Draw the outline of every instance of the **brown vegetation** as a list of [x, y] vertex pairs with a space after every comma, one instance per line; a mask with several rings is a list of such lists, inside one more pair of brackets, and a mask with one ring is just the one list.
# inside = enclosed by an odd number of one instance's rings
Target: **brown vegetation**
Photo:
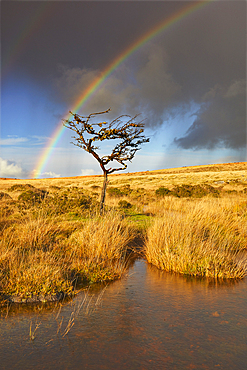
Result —
[[70, 222], [62, 221], [41, 212], [41, 214], [30, 214], [19, 222], [15, 222], [2, 230], [0, 245], [0, 286], [1, 292], [5, 299], [12, 297], [18, 301], [47, 300], [55, 296], [70, 295], [79, 284], [113, 280], [120, 277], [124, 271], [127, 248], [129, 243], [133, 237], [130, 226], [116, 214], [88, 220]]
[[[247, 226], [247, 202], [246, 198], [247, 180], [246, 163], [200, 167], [201, 171], [192, 167], [189, 173], [189, 168], [169, 170], [130, 174], [111, 175], [106, 200], [107, 213], [102, 219], [98, 215], [98, 209], [102, 177], [97, 176], [57, 179], [29, 180], [0, 180], [0, 294], [2, 298], [25, 300], [39, 299], [43, 300], [56, 298], [64, 294], [72, 294], [76, 286], [93, 282], [111, 280], [121, 277], [126, 265], [125, 257], [130, 244], [137, 234], [147, 235], [144, 254], [147, 261], [162, 269], [186, 274], [216, 278], [243, 278], [247, 272], [246, 254]], [[226, 169], [219, 173], [218, 167]]]
[[[159, 211], [159, 217], [156, 217], [152, 225], [148, 230], [146, 239], [145, 254], [147, 261], [164, 270], [178, 272], [184, 274], [214, 278], [241, 278], [246, 275], [247, 267], [247, 247], [246, 243], [247, 233], [247, 216], [246, 218], [247, 202], [237, 198], [233, 201], [228, 199], [220, 200], [211, 198], [198, 201], [187, 201], [181, 198], [174, 207], [174, 199], [168, 198], [156, 208], [156, 215]], [[236, 207], [243, 210], [242, 212], [236, 213]]]

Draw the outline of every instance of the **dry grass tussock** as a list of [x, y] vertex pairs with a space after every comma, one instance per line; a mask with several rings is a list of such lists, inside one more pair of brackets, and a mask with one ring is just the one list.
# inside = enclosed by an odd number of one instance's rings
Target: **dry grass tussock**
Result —
[[160, 215], [154, 219], [152, 226], [148, 229], [147, 234], [145, 250], [145, 254], [147, 261], [158, 267], [167, 271], [174, 271], [179, 273], [200, 276], [218, 278], [243, 278], [247, 273], [247, 256], [246, 251], [247, 229], [247, 220], [246, 215], [247, 203], [240, 199], [233, 201], [233, 199], [212, 199], [207, 199], [190, 201], [181, 199], [167, 199], [160, 203], [160, 208], [156, 207], [155, 212]]
[[0, 296], [17, 296], [25, 298], [37, 296], [46, 298], [62, 292], [68, 295], [72, 292], [76, 284], [111, 280], [121, 277], [126, 264], [125, 255], [128, 246], [137, 233], [147, 234], [145, 252], [146, 257], [149, 262], [162, 269], [198, 276], [210, 276], [216, 278], [241, 278], [246, 275], [247, 195], [247, 163], [205, 166], [109, 176], [106, 200], [107, 215], [100, 219], [97, 212], [102, 182], [102, 176], [60, 179], [26, 180], [0, 180]]
[[133, 236], [130, 226], [116, 214], [109, 214], [100, 219], [91, 219], [79, 222], [60, 222], [54, 218], [42, 214], [34, 216], [30, 213], [29, 217], [2, 230], [0, 245], [0, 291], [6, 295], [18, 296], [24, 299], [31, 297], [46, 297], [62, 292], [68, 295], [73, 291], [75, 284], [80, 282], [85, 283], [117, 279], [122, 275], [125, 265], [125, 257], [128, 244]]

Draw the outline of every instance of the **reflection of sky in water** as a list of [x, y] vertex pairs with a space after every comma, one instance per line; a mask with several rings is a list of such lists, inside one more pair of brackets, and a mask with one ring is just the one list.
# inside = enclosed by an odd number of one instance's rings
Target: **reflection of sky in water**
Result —
[[[60, 313], [52, 307], [46, 311], [36, 308], [36, 312], [26, 313], [23, 307], [17, 309], [18, 314], [11, 310], [6, 320], [3, 313], [0, 325], [0, 348], [1, 368], [6, 369], [111, 369], [210, 369], [215, 368], [245, 370], [247, 347], [246, 339], [247, 327], [247, 299], [246, 280], [230, 284], [215, 284], [204, 279], [200, 280], [163, 272], [147, 265], [142, 261], [137, 261], [130, 269], [127, 276], [121, 280], [108, 285], [98, 306], [95, 305], [99, 292], [95, 292], [91, 302], [87, 298], [89, 314], [87, 314], [87, 303], [80, 310], [80, 304], [84, 296], [80, 295], [72, 302], [65, 304]], [[79, 313], [75, 318], [75, 324], [63, 339], [62, 335], [74, 309], [79, 309]], [[30, 321], [35, 329], [35, 323], [41, 323], [36, 332], [36, 337], [34, 341], [29, 340]], [[56, 335], [62, 317], [61, 331]]]

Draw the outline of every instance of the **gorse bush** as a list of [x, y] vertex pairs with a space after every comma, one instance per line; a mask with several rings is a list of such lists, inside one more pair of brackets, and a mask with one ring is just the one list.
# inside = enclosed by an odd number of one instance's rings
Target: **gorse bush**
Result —
[[95, 200], [92, 199], [92, 197], [84, 195], [83, 193], [71, 194], [66, 192], [61, 194], [56, 194], [50, 202], [56, 210], [56, 212], [60, 214], [69, 212], [76, 211], [78, 212], [79, 210], [83, 211], [88, 210], [94, 206], [96, 205]]
[[167, 189], [169, 188], [162, 187], [158, 188], [155, 192], [156, 196], [163, 197], [168, 195], [172, 195], [179, 198], [183, 197], [187, 197], [200, 198], [209, 195], [209, 194], [215, 197], [217, 197], [220, 195], [220, 191], [212, 186], [208, 185], [207, 184], [203, 186], [199, 185], [190, 185], [182, 184], [184, 185], [179, 185], [175, 186], [172, 190]]
[[82, 190], [78, 190], [77, 188], [72, 188], [68, 190], [64, 191], [56, 187], [52, 190], [57, 190], [52, 193], [45, 190], [35, 188], [27, 190], [19, 195], [16, 204], [21, 211], [31, 209], [35, 213], [41, 209], [45, 210], [47, 215], [61, 215], [72, 214], [83, 217], [88, 215], [91, 212], [95, 212], [96, 207], [98, 207], [98, 203], [94, 197], [84, 194]]
[[156, 195], [160, 197], [163, 197], [167, 195], [171, 195], [174, 193], [168, 189], [164, 187], [159, 187], [161, 188], [158, 188], [155, 192]]
[[15, 184], [13, 185], [9, 188], [8, 187], [8, 191], [20, 191], [31, 190], [29, 189], [33, 190], [36, 188], [33, 185], [29, 184]]
[[24, 192], [19, 195], [18, 200], [25, 203], [29, 206], [35, 205], [37, 203], [41, 203], [48, 194], [48, 192], [46, 191], [37, 189], [33, 190], [32, 191], [31, 189]]
[[124, 192], [122, 192], [119, 188], [113, 187], [111, 187], [107, 189], [107, 192], [109, 196], [114, 197], [112, 196], [117, 197], [121, 197], [125, 195]]
[[183, 184], [185, 185], [177, 186], [175, 187], [172, 192], [175, 196], [180, 197], [191, 197], [200, 198], [210, 194], [214, 196], [219, 196], [220, 193], [218, 189], [214, 188], [213, 186], [207, 185], [202, 186], [198, 185], [187, 185]]
[[131, 189], [129, 184], [122, 186], [118, 188], [119, 187], [109, 187], [107, 190], [108, 195], [111, 197], [117, 197], [115, 198], [131, 195], [133, 192], [133, 190]]

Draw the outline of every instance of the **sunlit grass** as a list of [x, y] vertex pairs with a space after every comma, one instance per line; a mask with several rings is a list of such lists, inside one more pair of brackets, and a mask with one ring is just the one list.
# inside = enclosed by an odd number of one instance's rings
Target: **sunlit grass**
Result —
[[70, 294], [77, 283], [87, 283], [112, 280], [119, 278], [123, 274], [126, 262], [127, 247], [134, 235], [133, 229], [118, 215], [113, 213], [104, 216], [100, 219], [89, 219], [83, 222], [59, 222], [56, 218], [46, 217], [43, 213], [39, 217], [30, 215], [22, 221], [3, 230], [0, 245], [0, 288], [2, 294], [18, 296], [24, 299], [35, 296], [42, 297], [52, 296], [60, 292], [64, 294]]
[[243, 278], [247, 272], [247, 247], [246, 243], [247, 237], [247, 217], [244, 215], [237, 215], [234, 211], [235, 206], [231, 205], [231, 202], [219, 200], [208, 200], [190, 202], [183, 200], [179, 200], [179, 208], [172, 207], [174, 200], [172, 200], [169, 208], [169, 199], [164, 203], [164, 207], [160, 211], [161, 215], [155, 218], [152, 225], [147, 231], [147, 235], [145, 249], [146, 260], [161, 269], [191, 275], [218, 278]]
[[29, 297], [40, 297], [45, 300], [55, 296], [60, 293], [70, 295], [78, 285], [121, 278], [126, 266], [126, 252], [134, 238], [140, 242], [139, 252], [143, 245], [143, 239], [146, 238], [145, 259], [159, 268], [190, 275], [217, 278], [243, 278], [246, 274], [247, 204], [247, 163], [212, 166], [204, 166], [109, 176], [109, 181], [106, 199], [106, 215], [99, 218], [98, 209], [102, 180], [100, 176], [76, 178], [33, 180], [0, 180], [0, 296], [20, 297], [24, 300]]

